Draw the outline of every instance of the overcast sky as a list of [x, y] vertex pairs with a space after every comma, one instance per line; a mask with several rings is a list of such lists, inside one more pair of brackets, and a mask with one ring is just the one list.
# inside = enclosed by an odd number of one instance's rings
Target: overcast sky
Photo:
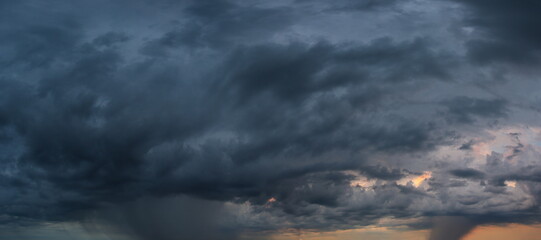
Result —
[[[406, 234], [418, 234], [410, 239], [457, 240], [471, 232], [493, 226], [535, 226], [541, 219], [541, 3], [534, 0], [193, 0], [0, 0], [0, 239], [34, 240], [41, 239], [177, 240], [220, 239], [343, 239], [352, 234], [365, 239], [406, 239]], [[508, 227], [518, 234], [528, 227]]]

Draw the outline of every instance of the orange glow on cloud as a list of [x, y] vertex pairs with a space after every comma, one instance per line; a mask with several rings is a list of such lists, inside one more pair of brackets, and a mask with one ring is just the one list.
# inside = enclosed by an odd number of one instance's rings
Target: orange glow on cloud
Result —
[[472, 152], [479, 157], [486, 157], [486, 156], [491, 154], [492, 151], [490, 145], [484, 142], [479, 142], [473, 145], [472, 146]]
[[425, 171], [423, 174], [423, 175], [417, 177], [412, 180], [413, 184], [415, 187], [419, 187], [424, 181], [431, 178], [432, 176], [432, 172], [428, 171]]
[[507, 186], [514, 188], [516, 187], [517, 182], [515, 181], [506, 181], [504, 182], [506, 185]]
[[273, 206], [271, 205], [277, 201], [278, 200], [274, 197], [272, 197], [268, 199], [264, 206], [266, 207], [264, 208], [269, 208]]
[[350, 182], [350, 186], [353, 187], [359, 187], [368, 188], [374, 185], [375, 184], [375, 180], [369, 180], [365, 178], [361, 178], [354, 180]]

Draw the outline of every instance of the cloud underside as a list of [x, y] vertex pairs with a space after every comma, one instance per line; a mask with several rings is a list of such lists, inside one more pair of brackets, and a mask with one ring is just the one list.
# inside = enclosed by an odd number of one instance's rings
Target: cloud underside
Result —
[[[0, 1], [0, 124], [0, 224], [7, 228], [51, 222], [80, 222], [90, 231], [120, 232], [139, 239], [234, 239], [246, 232], [266, 233], [286, 229], [331, 231], [373, 225], [392, 227], [403, 225], [415, 229], [434, 228], [429, 239], [458, 239], [480, 224], [533, 223], [539, 219], [541, 135], [538, 119], [538, 70], [541, 33], [540, 3], [528, 2], [450, 0], [446, 1], [306, 1], [248, 2], [238, 1], [97, 1], [93, 3], [54, 0], [47, 4], [31, 1]], [[386, 225], [385, 219], [412, 220], [407, 223]]]

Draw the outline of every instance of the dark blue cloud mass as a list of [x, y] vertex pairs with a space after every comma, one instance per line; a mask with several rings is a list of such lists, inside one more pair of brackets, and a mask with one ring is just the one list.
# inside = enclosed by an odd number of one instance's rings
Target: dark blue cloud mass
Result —
[[91, 234], [105, 234], [111, 239], [242, 239], [247, 233], [262, 238], [287, 229], [329, 231], [384, 224], [382, 219], [408, 220], [403, 226], [413, 229], [434, 228], [428, 239], [458, 239], [480, 224], [536, 223], [540, 217], [541, 127], [539, 123], [539, 65], [541, 5], [533, 1], [406, 0], [319, 1], [289, 0], [272, 1], [206, 0], [202, 1], [146, 0], [124, 1], [0, 0], [0, 238], [48, 224], [80, 224]]

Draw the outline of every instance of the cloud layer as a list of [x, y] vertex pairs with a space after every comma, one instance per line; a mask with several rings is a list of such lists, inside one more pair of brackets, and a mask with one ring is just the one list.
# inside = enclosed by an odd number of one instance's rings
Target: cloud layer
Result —
[[49, 1], [0, 1], [0, 138], [0, 222], [6, 229], [53, 222], [81, 222], [91, 231], [101, 231], [99, 225], [114, 222], [107, 233], [119, 231], [135, 239], [235, 239], [250, 231], [261, 236], [286, 229], [330, 231], [385, 224], [383, 219], [411, 219], [408, 228], [435, 228], [429, 239], [444, 239], [445, 231], [457, 232], [456, 240], [479, 224], [510, 223], [533, 223], [539, 219], [541, 137], [538, 70], [540, 17], [536, 13], [541, 5], [531, 2], [445, 0], [441, 1], [273, 1], [115, 1]]

